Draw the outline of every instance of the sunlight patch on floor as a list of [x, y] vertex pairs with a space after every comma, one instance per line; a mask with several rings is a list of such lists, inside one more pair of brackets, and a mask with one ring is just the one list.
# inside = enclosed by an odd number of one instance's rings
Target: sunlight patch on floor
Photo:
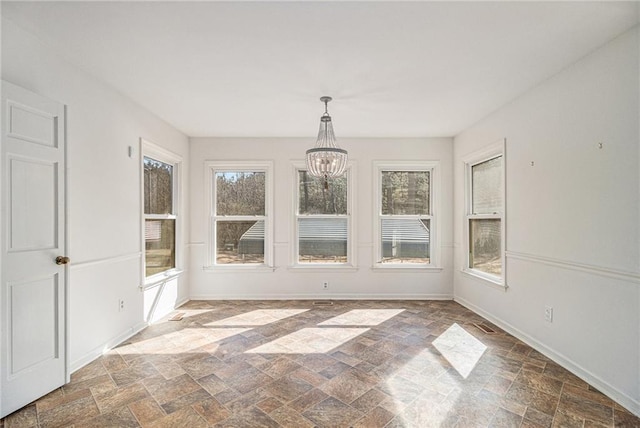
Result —
[[318, 324], [322, 326], [337, 326], [352, 325], [373, 326], [378, 325], [396, 316], [404, 311], [404, 309], [355, 309], [327, 320]]
[[203, 325], [212, 327], [229, 326], [260, 326], [269, 324], [308, 311], [308, 309], [261, 309], [244, 313], [231, 317], [205, 324]]
[[268, 354], [273, 353], [295, 354], [318, 353], [327, 353], [347, 342], [368, 331], [368, 328], [304, 328], [253, 349], [246, 351], [246, 353], [264, 353]]
[[443, 333], [438, 338], [433, 341], [433, 345], [449, 362], [462, 377], [466, 379], [472, 371], [479, 360], [487, 348], [486, 346], [463, 328], [456, 323], [454, 323]]

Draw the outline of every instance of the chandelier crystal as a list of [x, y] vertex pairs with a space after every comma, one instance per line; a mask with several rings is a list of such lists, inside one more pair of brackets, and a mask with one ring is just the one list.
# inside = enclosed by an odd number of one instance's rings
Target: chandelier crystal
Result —
[[306, 151], [306, 162], [308, 174], [312, 176], [324, 178], [325, 188], [327, 187], [327, 179], [330, 178], [338, 177], [344, 174], [347, 166], [348, 158], [347, 151], [338, 147], [333, 128], [331, 117], [328, 112], [328, 103], [333, 98], [326, 96], [319, 98], [325, 105], [325, 111], [321, 117], [320, 127], [315, 147]]

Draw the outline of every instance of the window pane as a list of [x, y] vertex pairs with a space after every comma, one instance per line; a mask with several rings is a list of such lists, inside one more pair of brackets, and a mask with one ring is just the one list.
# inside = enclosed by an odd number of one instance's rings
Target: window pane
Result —
[[298, 210], [299, 214], [336, 214], [345, 215], [347, 212], [347, 177], [344, 176], [328, 180], [328, 189], [324, 189], [324, 179], [317, 177], [313, 177], [305, 171], [299, 171], [299, 206]]
[[472, 210], [473, 214], [489, 214], [503, 212], [502, 189], [502, 156], [483, 162], [472, 167]]
[[301, 263], [347, 263], [347, 227], [348, 223], [346, 218], [302, 218], [298, 220], [299, 251], [298, 260]]
[[220, 172], [216, 174], [216, 214], [221, 216], [224, 215], [265, 215], [265, 172]]
[[382, 171], [382, 215], [430, 215], [430, 210], [429, 202], [430, 196], [430, 171]]
[[172, 180], [173, 170], [173, 166], [153, 159], [148, 157], [144, 157], [144, 210], [145, 214], [168, 214], [172, 213], [173, 187]]
[[161, 220], [145, 220], [145, 274], [147, 277], [160, 272], [175, 268], [175, 219], [163, 219]]
[[470, 256], [470, 268], [476, 269], [494, 275], [501, 276], [502, 271], [501, 248], [501, 219], [471, 219], [469, 224]]
[[382, 241], [382, 263], [430, 263], [430, 221], [417, 219], [382, 219], [381, 231]]
[[229, 264], [264, 263], [264, 250], [265, 224], [263, 220], [257, 221], [216, 221], [216, 264]]

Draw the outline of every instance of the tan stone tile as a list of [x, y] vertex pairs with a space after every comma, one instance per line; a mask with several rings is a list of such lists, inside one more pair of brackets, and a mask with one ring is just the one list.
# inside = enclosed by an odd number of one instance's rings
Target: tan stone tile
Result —
[[552, 423], [552, 428], [582, 428], [584, 425], [584, 418], [579, 417], [567, 411], [562, 408], [558, 408], [554, 416]]
[[336, 398], [347, 404], [349, 404], [361, 396], [376, 384], [373, 382], [368, 382], [357, 376], [355, 371], [346, 371], [321, 385], [320, 388], [323, 392]]
[[590, 387], [589, 389], [582, 388], [569, 384], [565, 384], [563, 388], [563, 392], [570, 394], [575, 395], [588, 400], [597, 402], [605, 406], [610, 407], [614, 407], [615, 403], [609, 398], [600, 392]]
[[263, 428], [278, 428], [279, 424], [266, 414], [259, 409], [252, 407], [241, 412], [233, 414], [232, 416], [217, 424], [216, 423], [216, 428], [236, 428], [240, 427]]
[[289, 404], [289, 407], [296, 411], [300, 413], [309, 408], [322, 401], [328, 397], [328, 395], [320, 389], [314, 388]]
[[77, 382], [88, 379], [107, 374], [107, 371], [99, 359], [95, 360], [71, 374], [71, 382]]
[[191, 407], [185, 407], [180, 410], [152, 422], [145, 427], [154, 428], [203, 428], [208, 427], [208, 423]]
[[115, 389], [94, 395], [95, 400], [102, 413], [112, 412], [130, 403], [149, 397], [149, 393], [141, 383], [136, 383], [124, 387]]
[[388, 422], [392, 420], [395, 415], [387, 410], [381, 407], [376, 407], [366, 413], [364, 417], [357, 421], [353, 428], [383, 428]]
[[489, 380], [484, 386], [484, 390], [485, 389], [501, 396], [503, 396], [508, 390], [513, 382], [513, 381], [502, 377], [498, 375], [493, 375]]
[[282, 427], [299, 428], [313, 428], [314, 424], [296, 411], [287, 406], [281, 406], [268, 415]]
[[389, 396], [379, 390], [374, 388], [366, 392], [358, 398], [353, 402], [351, 404], [352, 407], [365, 413], [369, 412], [369, 411], [377, 406], [381, 403], [389, 398]]
[[154, 366], [149, 362], [145, 362], [145, 363], [131, 367], [128, 367], [123, 370], [111, 372], [111, 377], [117, 386], [120, 387], [130, 384], [149, 377], [155, 376], [159, 373]]
[[526, 411], [524, 416], [524, 420], [530, 421], [540, 426], [550, 428], [552, 425], [553, 420], [553, 416], [542, 412], [532, 407], [528, 407]]
[[545, 393], [534, 388], [529, 387], [520, 383], [514, 382], [509, 391], [505, 394], [505, 398], [515, 402], [520, 403], [546, 414], [546, 415], [553, 416], [558, 404], [558, 397]]
[[345, 353], [341, 351], [338, 351], [331, 354], [331, 356], [337, 360], [354, 367], [363, 362], [359, 359]]
[[212, 399], [194, 404], [192, 407], [205, 419], [208, 424], [214, 425], [226, 419], [231, 416], [231, 412], [216, 400], [212, 398]]
[[44, 397], [36, 402], [37, 411], [42, 412], [47, 411], [68, 403], [84, 398], [91, 397], [91, 393], [90, 389], [83, 389], [71, 393], [65, 394], [58, 394], [51, 396], [51, 395]]
[[96, 417], [100, 412], [92, 396], [89, 395], [82, 398], [59, 405], [42, 412], [38, 411], [38, 416], [40, 427], [45, 428], [66, 426]]
[[294, 377], [304, 381], [316, 387], [321, 385], [327, 381], [327, 378], [313, 371], [309, 370], [305, 368], [301, 368], [291, 373], [291, 377]]
[[211, 374], [211, 375], [206, 376], [196, 380], [196, 382], [206, 390], [212, 395], [215, 395], [229, 388], [224, 382], [215, 375]]
[[347, 405], [335, 398], [331, 397], [317, 404], [304, 412], [302, 415], [316, 424], [320, 426], [350, 426], [356, 421], [362, 418], [363, 413]]
[[502, 408], [499, 408], [494, 415], [490, 423], [489, 428], [519, 428], [523, 420], [522, 416], [516, 414], [508, 411]]
[[[613, 417], [613, 402], [610, 406], [603, 404], [599, 397], [589, 391], [578, 388], [572, 388], [565, 385], [559, 402], [558, 407], [569, 413], [575, 414], [590, 420], [605, 424], [612, 425], [614, 420]], [[597, 401], [590, 399], [595, 397]]]
[[547, 375], [562, 381], [566, 383], [586, 389], [588, 388], [588, 384], [567, 370], [557, 364], [553, 362], [549, 361], [546, 365], [543, 374]]
[[273, 378], [259, 370], [251, 366], [236, 377], [230, 382], [233, 386], [233, 388], [242, 394], [245, 394], [249, 392], [265, 386], [272, 382]]
[[206, 401], [211, 400], [212, 396], [208, 392], [203, 389], [199, 389], [195, 391], [181, 396], [175, 399], [161, 405], [162, 409], [168, 414], [172, 413], [184, 407]]
[[118, 352], [113, 351], [104, 355], [99, 359], [101, 363], [108, 372], [111, 372], [123, 370], [129, 367], [125, 360], [123, 358]]
[[313, 388], [311, 385], [304, 381], [292, 376], [286, 376], [279, 379], [262, 388], [267, 394], [277, 398], [285, 403], [295, 400]]
[[302, 366], [286, 357], [277, 357], [279, 358], [266, 362], [256, 367], [273, 378], [278, 378], [283, 376], [300, 368]]
[[548, 376], [530, 371], [522, 370], [514, 381], [536, 389], [548, 394], [555, 396], [560, 396], [561, 390], [562, 392], [563, 382]]
[[296, 361], [307, 369], [314, 372], [319, 372], [331, 366], [337, 362], [337, 360], [328, 355], [322, 354], [307, 354]]
[[640, 428], [640, 418], [633, 415], [621, 407], [622, 406], [617, 405], [614, 409], [614, 426], [619, 427]]
[[408, 404], [418, 397], [422, 391], [422, 388], [418, 385], [411, 381], [400, 377], [396, 376], [386, 380], [386, 382], [380, 384], [379, 388], [384, 392], [398, 401]]
[[281, 401], [274, 397], [267, 397], [261, 401], [256, 404], [256, 407], [268, 414], [272, 412], [274, 410], [284, 405]]
[[482, 390], [478, 395], [478, 398], [492, 402], [503, 408], [508, 411], [516, 414], [522, 417], [525, 413], [527, 408], [526, 404], [516, 402], [494, 393], [486, 390]]
[[175, 362], [165, 362], [163, 363], [158, 363], [154, 365], [159, 373], [166, 379], [170, 379], [183, 374], [187, 372], [183, 369], [180, 365]]
[[110, 376], [105, 374], [84, 380], [79, 381], [70, 383], [63, 386], [63, 390], [65, 394], [69, 394], [85, 389], [98, 386], [103, 386], [103, 384], [111, 385], [115, 385], [114, 384]]
[[74, 423], [74, 428], [111, 428], [116, 427], [120, 428], [139, 427], [138, 422], [130, 410], [126, 407], [122, 407], [112, 412], [104, 413], [91, 419], [81, 422]]
[[145, 379], [143, 382], [148, 391], [156, 400], [160, 405], [164, 404], [181, 396], [196, 391], [202, 387], [189, 376], [185, 374], [168, 380], [161, 377]]
[[165, 416], [166, 414], [159, 405], [153, 398], [149, 397], [129, 404], [128, 407], [141, 425], [144, 426], [152, 422]]
[[29, 405], [9, 415], [4, 418], [4, 424], [5, 428], [25, 428], [36, 427], [38, 423], [37, 416], [36, 405]]

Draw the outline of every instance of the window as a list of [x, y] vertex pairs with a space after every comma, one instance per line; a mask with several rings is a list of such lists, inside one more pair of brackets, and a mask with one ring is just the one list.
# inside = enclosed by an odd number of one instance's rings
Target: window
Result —
[[376, 263], [377, 267], [426, 267], [435, 266], [434, 246], [436, 221], [434, 214], [434, 185], [437, 163], [406, 163], [396, 162], [388, 164], [377, 164], [377, 219], [375, 232], [377, 252]]
[[491, 150], [476, 158], [466, 163], [467, 184], [466, 188], [467, 204], [466, 226], [467, 236], [467, 253], [466, 270], [477, 275], [502, 283], [504, 264], [504, 181], [502, 145], [498, 149]]
[[351, 245], [351, 213], [350, 204], [351, 166], [342, 177], [329, 179], [326, 187], [323, 179], [309, 175], [304, 167], [300, 166], [295, 168], [296, 197], [295, 214], [295, 256], [294, 265], [320, 267], [343, 266], [352, 264]]
[[177, 268], [177, 237], [179, 229], [178, 220], [178, 181], [180, 162], [180, 158], [150, 143], [143, 141], [143, 186], [144, 248], [144, 274], [147, 280], [155, 275], [169, 272]]
[[209, 265], [216, 267], [248, 267], [271, 266], [271, 222], [269, 193], [271, 176], [271, 163], [260, 162], [247, 164], [220, 162], [208, 163], [210, 168], [209, 185], [211, 191], [210, 218], [211, 231]]

